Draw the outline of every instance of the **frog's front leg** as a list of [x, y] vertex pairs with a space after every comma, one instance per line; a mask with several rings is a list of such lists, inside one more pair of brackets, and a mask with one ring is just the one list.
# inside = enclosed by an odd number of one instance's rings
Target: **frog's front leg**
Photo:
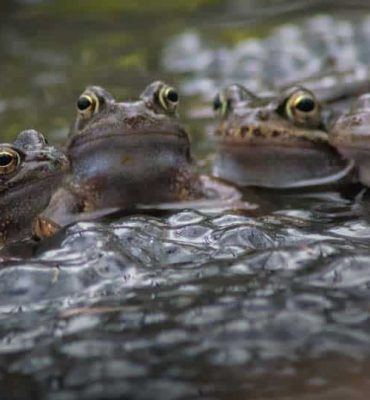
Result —
[[76, 195], [70, 191], [64, 188], [60, 188], [52, 197], [47, 208], [34, 219], [32, 232], [34, 237], [38, 239], [41, 239], [53, 236], [55, 233], [63, 227], [75, 221], [77, 214], [82, 211], [82, 207]]

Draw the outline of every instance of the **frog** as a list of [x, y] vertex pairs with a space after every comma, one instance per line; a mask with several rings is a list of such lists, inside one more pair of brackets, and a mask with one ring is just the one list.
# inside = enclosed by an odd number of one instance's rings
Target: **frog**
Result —
[[370, 93], [364, 93], [355, 100], [349, 109], [343, 112], [332, 124], [330, 128], [330, 142], [346, 159], [354, 161], [357, 169], [359, 182], [368, 187], [370, 186], [370, 133], [369, 129], [370, 123]]
[[147, 86], [136, 101], [118, 101], [107, 90], [100, 86], [88, 86], [77, 99], [77, 115], [70, 132], [65, 149], [71, 163], [71, 172], [61, 187], [54, 195], [48, 207], [39, 217], [35, 234], [42, 237], [52, 236], [59, 228], [86, 216], [94, 216], [121, 209], [130, 209], [142, 205], [149, 205], [190, 201], [203, 198], [223, 198], [236, 195], [236, 189], [199, 174], [194, 170], [189, 134], [179, 120], [178, 113], [179, 94], [175, 88], [161, 81], [155, 81]]
[[213, 132], [217, 147], [213, 170], [215, 175], [241, 186], [253, 186], [277, 189], [291, 189], [333, 184], [352, 179], [354, 164], [343, 157], [329, 142], [328, 127], [332, 121], [331, 113], [326, 111], [313, 92], [300, 85], [294, 85], [276, 93], [268, 93], [259, 96], [241, 85], [233, 84], [222, 89], [214, 98], [213, 108], [220, 120]]
[[3, 248], [7, 244], [31, 237], [33, 222], [48, 204], [52, 194], [57, 189], [69, 167], [69, 161], [65, 154], [57, 148], [48, 144], [43, 134], [30, 128], [19, 133], [13, 143], [0, 143], [0, 207], [1, 211], [0, 222], [0, 247]]

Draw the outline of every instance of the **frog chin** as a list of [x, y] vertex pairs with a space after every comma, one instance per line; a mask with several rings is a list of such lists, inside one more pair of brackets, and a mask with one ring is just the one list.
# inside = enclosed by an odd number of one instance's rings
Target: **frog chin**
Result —
[[117, 135], [110, 137], [108, 141], [97, 140], [83, 146], [77, 146], [69, 150], [69, 155], [71, 160], [74, 179], [79, 187], [87, 187], [89, 191], [93, 191], [99, 199], [99, 208], [102, 204], [107, 207], [122, 207], [144, 201], [149, 198], [158, 201], [165, 197], [172, 201], [170, 185], [172, 181], [180, 171], [189, 168], [189, 150], [187, 138], [180, 138], [174, 135], [152, 134], [143, 139], [142, 135], [121, 137]]
[[354, 167], [353, 161], [347, 161], [329, 145], [314, 145], [303, 148], [267, 146], [224, 147], [218, 152], [213, 173], [217, 176], [242, 186], [255, 186], [284, 189], [325, 185], [336, 183], [349, 176]]

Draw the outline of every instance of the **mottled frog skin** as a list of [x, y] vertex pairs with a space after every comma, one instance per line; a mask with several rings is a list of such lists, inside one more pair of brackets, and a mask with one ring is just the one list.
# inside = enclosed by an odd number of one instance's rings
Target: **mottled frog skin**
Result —
[[43, 220], [62, 225], [69, 223], [78, 213], [91, 213], [103, 209], [135, 207], [139, 204], [154, 204], [196, 199], [201, 198], [206, 192], [204, 179], [192, 171], [189, 136], [177, 118], [177, 108], [179, 97], [176, 90], [162, 82], [156, 81], [149, 85], [141, 95], [139, 101], [129, 102], [118, 102], [103, 87], [89, 86], [82, 94], [77, 102], [78, 115], [71, 131], [66, 150], [71, 163], [71, 174], [65, 181], [63, 186], [54, 196], [48, 208], [42, 215]]
[[257, 186], [275, 188], [295, 188], [327, 184], [336, 182], [347, 176], [353, 165], [347, 161], [329, 144], [320, 104], [311, 91], [299, 86], [291, 87], [274, 96], [259, 97], [240, 85], [232, 85], [222, 90], [214, 99], [214, 109], [220, 114], [221, 119], [215, 132], [218, 148], [214, 169], [215, 175], [242, 186]]
[[47, 144], [43, 135], [33, 130], [28, 130], [20, 132], [13, 144], [4, 143], [0, 145], [0, 247], [10, 242], [24, 238], [31, 234], [33, 219], [47, 206], [53, 192], [61, 182], [64, 173], [68, 170], [69, 164], [67, 157], [59, 150]]
[[336, 147], [341, 154], [350, 160], [354, 160], [357, 168], [360, 182], [367, 186], [370, 186], [370, 94], [364, 94], [355, 101], [349, 111], [342, 114], [334, 123], [331, 129], [330, 138], [331, 144]]

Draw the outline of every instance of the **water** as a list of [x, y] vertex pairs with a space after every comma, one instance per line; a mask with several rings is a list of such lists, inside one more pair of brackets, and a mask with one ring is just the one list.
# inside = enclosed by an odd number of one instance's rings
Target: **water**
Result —
[[[81, 222], [65, 229], [54, 238], [40, 244], [18, 244], [11, 252], [25, 256], [22, 260], [4, 257], [0, 266], [0, 399], [76, 399], [247, 399], [367, 399], [370, 388], [368, 373], [370, 361], [370, 244], [369, 200], [366, 194], [359, 201], [360, 186], [312, 191], [246, 190], [245, 199], [260, 206], [257, 210], [204, 213], [192, 210], [146, 215], [123, 215], [97, 222]], [[91, 2], [91, 8], [78, 1], [5, 1], [1, 15], [0, 50], [2, 69], [0, 76], [0, 117], [3, 141], [12, 139], [20, 129], [34, 127], [47, 134], [52, 142], [63, 142], [74, 114], [74, 102], [86, 85], [94, 83], [104, 86], [118, 98], [135, 98], [149, 81], [160, 78], [184, 88], [191, 82], [196, 90], [185, 95], [180, 110], [193, 135], [195, 154], [200, 159], [211, 152], [212, 144], [204, 134], [208, 121], [201, 112], [212, 95], [213, 84], [199, 91], [199, 74], [213, 82], [219, 82], [207, 67], [201, 71], [175, 71], [166, 61], [171, 44], [190, 30], [203, 42], [207, 54], [225, 54], [220, 49], [232, 51], [253, 41], [258, 46], [271, 40], [274, 32], [288, 32], [281, 24], [293, 24], [304, 17], [304, 9], [314, 18], [315, 10], [323, 11], [323, 5], [317, 3], [257, 2], [187, 1], [171, 5], [161, 1], [144, 9], [133, 2]], [[366, 27], [367, 16], [355, 10], [350, 15], [338, 14], [330, 21], [345, 21], [335, 27]], [[232, 58], [219, 60], [224, 79], [233, 79]], [[352, 59], [357, 66], [366, 64], [359, 40]], [[189, 109], [198, 112], [198, 119], [189, 118]], [[311, 65], [320, 65], [320, 60], [315, 55]]]

